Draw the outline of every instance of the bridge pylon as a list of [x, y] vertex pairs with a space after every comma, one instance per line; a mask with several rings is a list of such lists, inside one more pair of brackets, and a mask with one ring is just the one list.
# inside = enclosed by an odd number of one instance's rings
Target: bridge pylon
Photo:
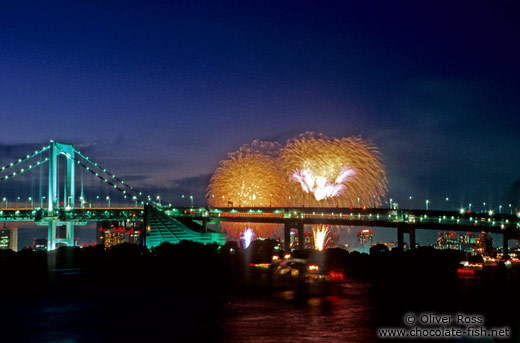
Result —
[[59, 163], [59, 156], [62, 155], [66, 157], [66, 170], [63, 200], [63, 208], [66, 210], [72, 210], [74, 207], [75, 195], [75, 150], [73, 145], [59, 143], [52, 141], [50, 142], [49, 157], [48, 211], [50, 216], [48, 227], [48, 251], [56, 249], [56, 244], [61, 243], [67, 246], [74, 246], [74, 224], [71, 222], [66, 222], [66, 237], [57, 238], [57, 230], [58, 218], [57, 213], [60, 209], [59, 192], [59, 181], [58, 177]]
[[409, 249], [415, 250], [416, 246], [416, 242], [415, 227], [412, 225], [405, 223], [399, 223], [397, 227], [398, 245], [398, 249], [403, 250], [404, 248], [404, 233], [408, 233], [409, 235]]

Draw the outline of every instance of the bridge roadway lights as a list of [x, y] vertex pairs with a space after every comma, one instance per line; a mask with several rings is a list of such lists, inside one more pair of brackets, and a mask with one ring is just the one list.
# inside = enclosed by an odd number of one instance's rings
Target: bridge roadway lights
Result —
[[402, 251], [404, 248], [404, 233], [408, 233], [409, 235], [409, 241], [410, 249], [413, 249], [412, 250], [416, 248], [416, 242], [415, 227], [412, 226], [404, 223], [400, 223], [397, 228], [398, 244], [398, 249]]

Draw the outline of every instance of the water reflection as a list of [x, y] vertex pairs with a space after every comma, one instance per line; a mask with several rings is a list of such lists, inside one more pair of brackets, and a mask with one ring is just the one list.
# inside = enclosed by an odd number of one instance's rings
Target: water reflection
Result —
[[226, 341], [266, 343], [265, 342], [368, 342], [376, 341], [373, 317], [373, 305], [365, 283], [351, 281], [344, 295], [309, 297], [290, 291], [277, 292], [271, 295], [243, 297], [231, 299], [224, 310], [221, 326]]

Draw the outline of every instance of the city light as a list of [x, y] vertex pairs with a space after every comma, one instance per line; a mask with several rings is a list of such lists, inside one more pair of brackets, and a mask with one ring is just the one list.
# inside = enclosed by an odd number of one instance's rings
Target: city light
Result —
[[308, 271], [317, 271], [319, 270], [319, 266], [315, 264], [310, 264], [308, 267]]

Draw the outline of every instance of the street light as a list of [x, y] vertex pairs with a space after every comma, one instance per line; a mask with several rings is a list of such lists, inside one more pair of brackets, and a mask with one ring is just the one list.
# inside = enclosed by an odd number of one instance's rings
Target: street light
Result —
[[4, 197], [3, 200], [4, 203], [5, 201], [5, 207], [6, 209], [8, 205], [8, 201], [6, 197]]
[[445, 198], [446, 202], [446, 209], [449, 209], [448, 202], [449, 202], [449, 198], [447, 197]]
[[470, 202], [469, 204], [469, 210], [471, 213], [471, 208], [472, 204]]
[[502, 205], [499, 205], [499, 213], [501, 214]]
[[193, 207], [193, 197], [194, 196], [190, 195], [191, 207]]
[[512, 214], [512, 205], [510, 204], [508, 204], [510, 211], [511, 216]]
[[43, 208], [43, 200], [47, 197], [43, 196], [40, 198], [40, 208]]
[[392, 209], [392, 205], [393, 199], [391, 198], [389, 199], [390, 203], [390, 209]]
[[133, 196], [132, 198], [135, 202], [135, 207], [137, 207], [137, 196]]
[[429, 206], [429, 200], [426, 200], [426, 208], [427, 212], [429, 209], [428, 204]]
[[410, 204], [410, 210], [412, 207], [412, 196], [409, 196]]
[[112, 207], [111, 206], [111, 200], [109, 196], [107, 196], [106, 199], [108, 203], [108, 208]]
[[34, 198], [30, 197], [28, 199], [31, 203], [31, 208], [34, 208], [33, 203], [33, 199]]
[[159, 204], [160, 206], [161, 204], [160, 196], [158, 194], [156, 198], [157, 200], [157, 201]]

